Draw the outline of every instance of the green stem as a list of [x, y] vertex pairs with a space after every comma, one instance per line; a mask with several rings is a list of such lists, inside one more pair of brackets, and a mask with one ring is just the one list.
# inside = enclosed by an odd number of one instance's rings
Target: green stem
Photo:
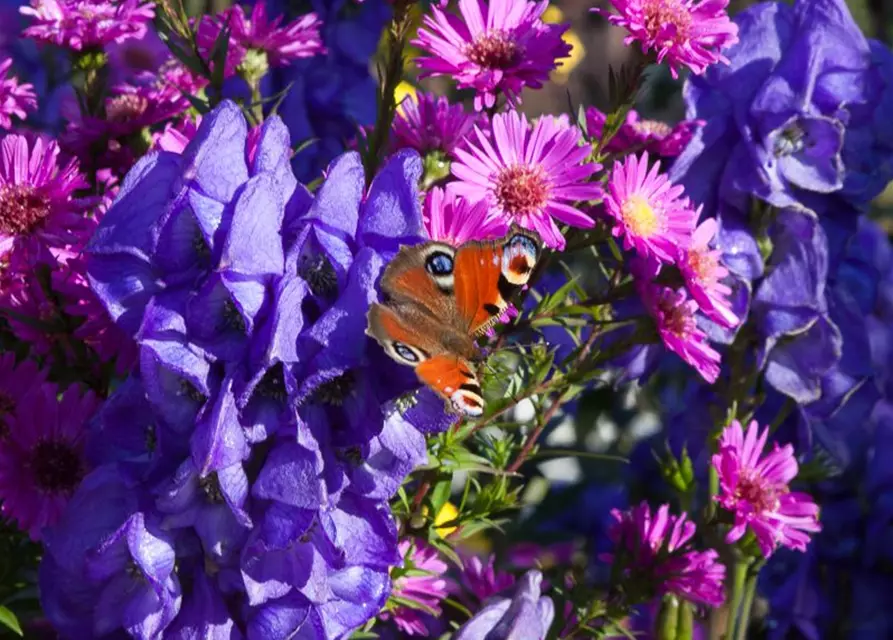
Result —
[[708, 489], [709, 491], [708, 502], [706, 506], [706, 521], [709, 522], [715, 518], [716, 512], [716, 503], [715, 498], [719, 492], [719, 481], [718, 472], [714, 466], [710, 464], [708, 475]]
[[750, 620], [756, 589], [758, 576], [764, 562], [759, 562], [749, 568], [748, 575], [746, 580], [744, 598], [738, 622], [738, 627], [736, 635], [736, 640], [745, 640]]
[[733, 582], [731, 602], [727, 624], [725, 638], [728, 640], [735, 637], [735, 630], [740, 618], [739, 613], [744, 595], [749, 565], [749, 561], [745, 559], [738, 559], [734, 562], [733, 569]]

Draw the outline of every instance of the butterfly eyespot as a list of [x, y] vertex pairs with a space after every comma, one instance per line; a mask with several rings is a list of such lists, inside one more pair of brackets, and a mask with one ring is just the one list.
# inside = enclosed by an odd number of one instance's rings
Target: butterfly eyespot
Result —
[[507, 248], [513, 253], [517, 254], [520, 253], [529, 257], [535, 261], [538, 253], [538, 248], [536, 242], [528, 236], [521, 234], [517, 234], [512, 237], [507, 244]]
[[445, 253], [437, 251], [428, 256], [425, 265], [428, 272], [435, 276], [445, 276], [453, 273], [454, 264], [451, 256]]
[[402, 359], [410, 363], [418, 363], [420, 359], [419, 355], [412, 349], [408, 346], [402, 343], [396, 342], [392, 342], [392, 348], [395, 354]]

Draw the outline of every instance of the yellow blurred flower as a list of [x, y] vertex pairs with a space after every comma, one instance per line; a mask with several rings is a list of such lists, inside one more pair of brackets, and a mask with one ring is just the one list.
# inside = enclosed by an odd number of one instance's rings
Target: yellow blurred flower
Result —
[[[556, 69], [551, 75], [551, 80], [557, 84], [565, 84], [574, 68], [578, 66], [585, 56], [585, 49], [579, 36], [572, 30], [567, 30], [562, 37], [563, 41], [572, 47], [568, 56], [559, 60]], [[554, 24], [564, 21], [564, 13], [557, 7], [551, 4], [543, 14], [542, 18], [545, 23]]]
[[450, 502], [446, 502], [436, 516], [434, 521], [435, 529], [441, 537], [447, 537], [458, 528], [455, 526], [444, 527], [438, 526], [455, 520], [458, 515], [458, 511], [455, 505]]
[[402, 113], [402, 107], [400, 106], [402, 102], [407, 96], [411, 96], [415, 100], [417, 100], [417, 91], [415, 87], [407, 82], [401, 81], [395, 89], [394, 94], [395, 104], [398, 104], [398, 111]]

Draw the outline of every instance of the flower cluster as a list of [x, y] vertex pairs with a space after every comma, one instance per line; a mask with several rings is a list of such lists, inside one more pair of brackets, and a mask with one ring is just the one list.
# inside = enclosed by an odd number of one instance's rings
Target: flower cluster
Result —
[[[180, 629], [208, 634], [211, 624], [285, 637], [302, 629], [313, 637], [336, 637], [368, 620], [383, 604], [389, 589], [388, 568], [399, 560], [395, 527], [386, 502], [409, 471], [426, 457], [421, 429], [438, 428], [437, 415], [397, 413], [388, 406], [413, 385], [389, 364], [364, 336], [365, 310], [375, 297], [375, 277], [401, 244], [419, 237], [423, 226], [415, 186], [421, 170], [417, 157], [397, 154], [366, 190], [358, 156], [349, 153], [336, 161], [314, 197], [295, 181], [289, 165], [288, 132], [276, 117], [251, 133], [237, 106], [226, 101], [206, 117], [182, 153], [155, 151], [142, 158], [130, 173], [87, 247], [89, 282], [113, 318], [139, 344], [140, 369], [106, 401], [91, 427], [86, 444], [94, 468], [72, 500], [73, 507], [48, 536], [42, 572], [43, 604], [51, 620], [68, 636], [122, 628], [141, 638]], [[88, 524], [77, 513], [85, 508], [93, 515]]]

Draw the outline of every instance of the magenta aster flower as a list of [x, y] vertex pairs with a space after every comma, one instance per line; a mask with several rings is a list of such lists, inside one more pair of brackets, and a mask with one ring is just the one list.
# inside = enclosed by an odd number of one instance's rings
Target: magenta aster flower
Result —
[[393, 149], [413, 148], [423, 155], [438, 151], [451, 156], [480, 119], [478, 115], [467, 113], [461, 104], [451, 104], [446, 97], [425, 93], [419, 93], [416, 99], [410, 96], [403, 100], [393, 122], [392, 133]]
[[476, 555], [463, 560], [463, 568], [459, 577], [462, 588], [476, 599], [476, 604], [483, 602], [492, 596], [501, 593], [514, 585], [515, 579], [514, 574], [495, 569], [495, 556], [489, 555], [484, 562]]
[[618, 14], [599, 8], [592, 9], [605, 16], [612, 24], [626, 28], [630, 35], [625, 38], [625, 44], [639, 42], [644, 53], [654, 51], [658, 63], [666, 60], [674, 78], [678, 78], [678, 71], [683, 65], [689, 68], [696, 74], [703, 74], [710, 65], [719, 62], [728, 64], [728, 60], [719, 51], [738, 43], [738, 27], [729, 18], [726, 11], [728, 0], [610, 0]]
[[415, 60], [422, 72], [419, 77], [447, 75], [455, 79], [459, 88], [468, 88], [476, 90], [475, 109], [492, 108], [498, 93], [502, 92], [511, 105], [519, 103], [521, 90], [526, 86], [539, 88], [556, 66], [556, 60], [567, 56], [572, 48], [561, 39], [568, 26], [545, 24], [541, 18], [549, 2], [528, 2], [524, 0], [494, 0], [489, 4], [474, 0], [460, 0], [459, 7], [463, 20], [447, 14], [442, 8], [432, 6], [413, 44], [431, 55]]
[[678, 247], [688, 246], [698, 214], [692, 207], [688, 198], [682, 196], [684, 187], [672, 185], [666, 175], [660, 173], [660, 162], [655, 163], [649, 172], [649, 160], [647, 152], [638, 157], [632, 155], [625, 158], [623, 162], [615, 161], [605, 200], [605, 211], [616, 223], [612, 231], [615, 237], [623, 237], [624, 248], [628, 250], [634, 248], [643, 259], [653, 258], [665, 263], [671, 263], [675, 260]]
[[62, 247], [76, 241], [84, 225], [84, 219], [79, 207], [72, 199], [73, 192], [88, 185], [78, 171], [77, 161], [73, 159], [61, 166], [59, 159], [60, 150], [56, 142], [37, 136], [30, 145], [26, 136], [12, 134], [0, 140], [0, 257], [13, 249], [22, 249], [31, 256], [37, 255], [43, 247]]
[[10, 432], [10, 422], [14, 417], [21, 400], [31, 389], [39, 387], [45, 383], [47, 378], [47, 370], [39, 368], [33, 360], [25, 360], [17, 364], [15, 354], [9, 351], [0, 355], [0, 444], [6, 439]]
[[22, 7], [19, 12], [32, 18], [33, 22], [23, 33], [26, 37], [80, 51], [91, 49], [99, 49], [111, 43], [119, 43], [131, 38], [138, 39], [145, 35], [149, 24], [154, 19], [154, 3], [137, 0], [32, 0], [31, 6]]
[[790, 491], [789, 484], [798, 473], [798, 465], [791, 444], [780, 448], [776, 442], [772, 451], [763, 455], [768, 436], [768, 427], [761, 432], [757, 422], [752, 420], [745, 432], [736, 419], [723, 431], [719, 443], [719, 452], [712, 457], [712, 464], [719, 476], [720, 492], [715, 501], [734, 515], [735, 521], [725, 540], [730, 543], [743, 537], [748, 527], [753, 533], [764, 557], [768, 558], [779, 545], [805, 552], [811, 534], [822, 530], [818, 520], [819, 508], [808, 494]]
[[613, 553], [600, 556], [605, 561], [621, 563], [621, 571], [631, 591], [642, 590], [643, 601], [667, 594], [672, 594], [696, 604], [719, 606], [724, 602], [723, 582], [725, 577], [725, 569], [715, 550], [697, 551], [691, 544], [697, 526], [684, 513], [678, 516], [671, 515], [667, 504], [661, 505], [653, 515], [646, 501], [639, 505], [624, 512], [614, 509], [611, 513], [616, 521], [609, 531], [609, 536], [616, 546]]
[[495, 115], [492, 122], [492, 134], [489, 138], [475, 126], [476, 144], [469, 140], [467, 149], [458, 148], [455, 152], [458, 159], [451, 168], [458, 181], [451, 184], [456, 193], [472, 202], [486, 201], [494, 212], [503, 217], [507, 225], [514, 223], [538, 233], [544, 242], [552, 248], [563, 249], [565, 242], [555, 220], [575, 227], [588, 228], [594, 226], [593, 219], [571, 203], [599, 199], [603, 194], [601, 186], [585, 181], [602, 166], [584, 162], [590, 154], [589, 146], [580, 146], [581, 135], [578, 129], [549, 116], [540, 117], [531, 129], [525, 116], [515, 111]]
[[455, 246], [474, 240], [486, 240], [503, 236], [508, 232], [508, 227], [501, 216], [491, 215], [486, 200], [471, 204], [463, 198], [457, 196], [454, 190], [448, 186], [446, 190], [435, 186], [427, 193], [423, 210], [423, 219], [428, 236], [433, 240], [437, 240]]
[[228, 27], [230, 31], [225, 75], [232, 75], [245, 58], [249, 50], [265, 53], [270, 66], [284, 66], [297, 59], [315, 56], [325, 51], [320, 34], [321, 21], [315, 13], [308, 13], [284, 26], [280, 26], [283, 18], [282, 14], [270, 20], [265, 3], [261, 0], [253, 4], [249, 17], [241, 5], [236, 5], [215, 16], [203, 17], [199, 22], [197, 30], [197, 41], [203, 56], [209, 56], [222, 29]]
[[31, 84], [24, 83], [20, 84], [17, 77], [9, 74], [12, 63], [12, 58], [5, 58], [0, 63], [0, 129], [10, 129], [12, 125], [11, 116], [15, 116], [21, 119], [25, 119], [28, 112], [37, 108], [37, 97]]
[[393, 595], [405, 601], [415, 603], [417, 607], [399, 605], [384, 611], [379, 617], [384, 620], [392, 620], [399, 630], [407, 635], [429, 636], [429, 632], [424, 619], [425, 611], [438, 617], [442, 614], [440, 603], [449, 595], [450, 583], [443, 577], [449, 567], [439, 556], [435, 548], [418, 541], [402, 540], [397, 547], [404, 560], [404, 566], [393, 582]]
[[[638, 153], [643, 151], [667, 158], [678, 156], [691, 140], [696, 130], [705, 123], [701, 120], [683, 120], [672, 127], [660, 121], [642, 119], [634, 109], [627, 114], [626, 120], [604, 148], [608, 153]], [[590, 138], [596, 140], [601, 137], [606, 119], [606, 115], [595, 107], [588, 107], [585, 112], [587, 131]]]
[[719, 375], [721, 355], [708, 344], [706, 334], [698, 327], [695, 315], [699, 308], [696, 301], [688, 299], [684, 289], [675, 290], [651, 283], [637, 285], [640, 295], [649, 313], [652, 317], [664, 345], [697, 371], [708, 382], [713, 383]]
[[35, 540], [39, 540], [43, 529], [57, 521], [68, 500], [87, 470], [83, 439], [85, 424], [99, 406], [99, 400], [91, 391], [83, 395], [75, 385], [71, 386], [57, 399], [58, 390], [52, 383], [34, 387], [20, 402], [15, 416], [10, 422], [10, 431], [0, 450], [0, 513], [13, 520]]
[[710, 218], [703, 221], [693, 233], [690, 244], [687, 248], [679, 248], [676, 263], [684, 279], [686, 288], [699, 306], [703, 314], [715, 322], [727, 328], [734, 328], [740, 321], [731, 309], [728, 297], [732, 290], [721, 281], [729, 274], [721, 260], [721, 251], [710, 248], [710, 243], [716, 235], [718, 227], [715, 219]]

